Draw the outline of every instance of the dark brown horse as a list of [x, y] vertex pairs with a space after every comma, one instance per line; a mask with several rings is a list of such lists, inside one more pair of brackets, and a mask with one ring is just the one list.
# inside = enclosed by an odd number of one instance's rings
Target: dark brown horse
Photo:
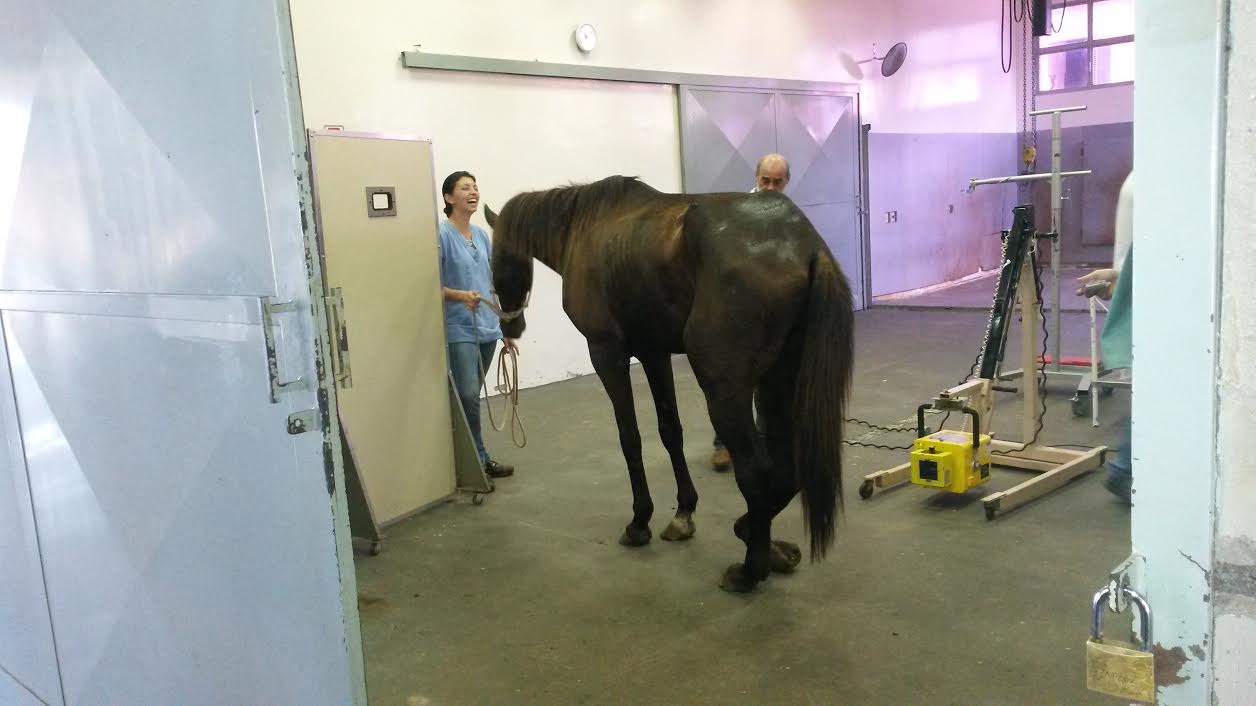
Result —
[[[848, 283], [825, 243], [798, 207], [781, 193], [687, 195], [662, 193], [633, 178], [614, 176], [590, 184], [520, 194], [507, 201], [499, 216], [485, 209], [494, 231], [492, 271], [505, 335], [518, 338], [526, 327], [523, 312], [533, 281], [533, 257], [563, 277], [563, 308], [587, 340], [593, 365], [612, 403], [633, 492], [633, 514], [620, 543], [637, 547], [650, 542], [653, 506], [644, 471], [629, 372], [630, 356], [641, 361], [656, 405], [661, 438], [670, 456], [678, 487], [678, 512], [661, 536], [670, 541], [693, 536], [697, 497], [684, 456], [670, 355], [686, 352], [707, 401], [712, 424], [732, 455], [737, 483], [749, 509], [733, 526], [747, 548], [744, 563], [728, 568], [721, 585], [728, 590], [749, 591], [771, 571], [791, 572], [802, 558], [797, 545], [771, 540], [770, 522], [801, 490], [813, 561], [823, 557], [833, 540], [841, 493], [842, 420], [853, 356], [852, 303]], [[757, 433], [753, 414], [757, 404], [765, 435]]]

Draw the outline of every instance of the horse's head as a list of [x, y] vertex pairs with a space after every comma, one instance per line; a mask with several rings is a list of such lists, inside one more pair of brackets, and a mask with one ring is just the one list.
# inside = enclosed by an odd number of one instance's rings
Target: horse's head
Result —
[[533, 259], [530, 253], [520, 252], [519, 245], [511, 236], [510, 201], [503, 209], [504, 219], [485, 204], [484, 208], [486, 220], [493, 229], [492, 272], [494, 293], [501, 311], [501, 329], [506, 338], [520, 338], [526, 327], [526, 322], [524, 314], [533, 284]]

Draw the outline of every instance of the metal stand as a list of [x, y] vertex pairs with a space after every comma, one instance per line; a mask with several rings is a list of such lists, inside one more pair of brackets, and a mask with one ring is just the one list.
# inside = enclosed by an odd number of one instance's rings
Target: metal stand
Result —
[[[973, 430], [974, 434], [988, 434], [994, 406], [993, 385], [1004, 350], [1014, 298], [1020, 301], [1023, 370], [1036, 370], [1041, 304], [1036, 285], [1032, 207], [1021, 206], [1016, 208], [1017, 218], [1007, 237], [1018, 239], [1007, 244], [1005, 261], [981, 359], [980, 377], [949, 389], [943, 395], [952, 399], [966, 398], [968, 406], [978, 412], [981, 428]], [[993, 465], [1032, 471], [1037, 475], [1007, 490], [991, 493], [982, 499], [987, 520], [992, 520], [998, 513], [1012, 510], [1065, 485], [1071, 480], [1100, 466], [1106, 446], [1083, 451], [1038, 445], [1036, 438], [1042, 415], [1037, 381], [1022, 383], [1022, 439], [1020, 443], [997, 440], [991, 442]], [[907, 463], [866, 476], [859, 492], [863, 499], [871, 498], [876, 492], [910, 483], [911, 465]], [[1013, 271], [1018, 261], [1019, 272]]]
[[[1051, 172], [970, 180], [969, 191], [983, 185], [1040, 181], [1049, 179], [1051, 184], [1051, 302], [1048, 329], [1050, 338], [1051, 358], [1045, 372], [1048, 379], [1063, 378], [1077, 381], [1076, 393], [1072, 399], [1074, 415], [1084, 416], [1084, 402], [1089, 400], [1092, 386], [1107, 384], [1099, 381], [1089, 365], [1063, 365], [1061, 361], [1060, 242], [1062, 215], [1062, 179], [1066, 177], [1085, 176], [1091, 174], [1091, 170], [1061, 172], [1061, 114], [1085, 110], [1086, 105], [1033, 111], [1030, 116], [1052, 115], [1052, 159]], [[1026, 369], [1036, 369], [1036, 364], [1025, 368], [1004, 372], [999, 380], [1010, 380], [1022, 377]]]

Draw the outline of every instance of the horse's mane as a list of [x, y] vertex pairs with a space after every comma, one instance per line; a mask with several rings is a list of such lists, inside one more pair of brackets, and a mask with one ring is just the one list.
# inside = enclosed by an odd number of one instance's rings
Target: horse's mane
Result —
[[591, 225], [597, 223], [610, 209], [622, 206], [627, 201], [661, 193], [634, 177], [615, 175], [587, 184], [574, 184], [550, 189], [517, 194], [504, 205], [494, 227], [496, 241], [499, 233], [504, 236], [500, 247], [516, 253], [557, 258], [557, 250], [569, 235], [577, 237]]

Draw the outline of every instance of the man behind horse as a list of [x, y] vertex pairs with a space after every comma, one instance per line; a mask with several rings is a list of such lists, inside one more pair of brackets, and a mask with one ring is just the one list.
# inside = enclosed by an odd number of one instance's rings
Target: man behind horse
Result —
[[[764, 156], [760, 159], [756, 167], [755, 180], [756, 186], [752, 189], [751, 193], [763, 191], [784, 191], [790, 180], [790, 169], [787, 160], [780, 154], [773, 153]], [[717, 471], [727, 471], [731, 466], [731, 455], [716, 433], [713, 443], [712, 467]]]

